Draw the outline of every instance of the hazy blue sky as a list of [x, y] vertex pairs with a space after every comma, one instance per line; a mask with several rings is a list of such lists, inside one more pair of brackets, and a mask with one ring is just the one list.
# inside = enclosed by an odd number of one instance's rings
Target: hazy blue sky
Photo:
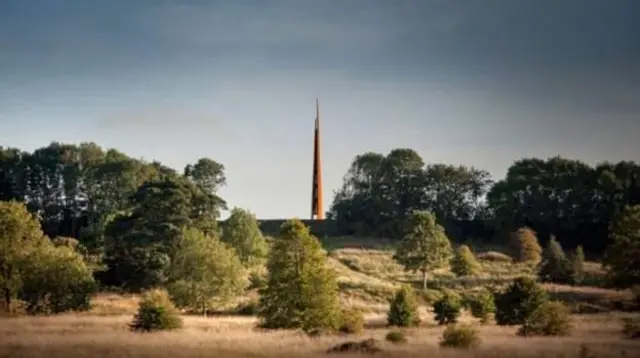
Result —
[[203, 155], [225, 164], [229, 185], [221, 191], [231, 206], [247, 207], [262, 218], [309, 216], [313, 126], [315, 98], [320, 97], [326, 210], [354, 155], [367, 151], [387, 152], [394, 147], [414, 147], [427, 162], [475, 165], [501, 178], [514, 159], [560, 155], [590, 161], [638, 159], [640, 126], [640, 0], [463, 1], [391, 0], [176, 1], [0, 0], [0, 144], [32, 150], [55, 140], [65, 142], [95, 141], [104, 147], [115, 147], [135, 157], [153, 158], [178, 169]]

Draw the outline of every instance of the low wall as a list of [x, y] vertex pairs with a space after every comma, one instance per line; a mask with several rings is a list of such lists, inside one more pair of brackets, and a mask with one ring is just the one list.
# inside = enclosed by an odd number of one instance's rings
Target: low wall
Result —
[[[308, 227], [313, 235], [319, 238], [327, 236], [341, 236], [335, 221], [329, 220], [318, 220], [302, 219], [301, 221]], [[258, 220], [261, 230], [265, 235], [274, 236], [278, 236], [279, 234], [280, 226], [288, 219], [269, 219], [267, 220]]]

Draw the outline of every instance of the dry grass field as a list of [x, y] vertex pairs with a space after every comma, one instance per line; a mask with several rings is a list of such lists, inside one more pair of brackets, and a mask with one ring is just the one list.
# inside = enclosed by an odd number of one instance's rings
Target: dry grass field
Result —
[[[101, 293], [92, 300], [92, 311], [49, 317], [28, 317], [0, 318], [0, 357], [59, 358], [173, 357], [178, 358], [203, 357], [283, 357], [330, 356], [326, 350], [342, 342], [373, 338], [379, 340], [382, 351], [375, 355], [381, 357], [485, 357], [506, 358], [529, 357], [640, 357], [640, 342], [623, 337], [621, 319], [631, 313], [612, 312], [610, 308], [632, 299], [630, 292], [609, 290], [595, 285], [580, 287], [557, 285], [545, 285], [552, 295], [568, 303], [601, 307], [606, 313], [573, 315], [575, 331], [568, 337], [548, 337], [524, 338], [516, 335], [517, 327], [500, 327], [493, 325], [481, 325], [465, 313], [460, 319], [477, 327], [482, 342], [478, 348], [471, 350], [449, 349], [440, 348], [438, 344], [443, 328], [436, 326], [427, 305], [422, 306], [423, 326], [406, 331], [410, 340], [405, 344], [394, 345], [383, 340], [390, 329], [384, 326], [387, 300], [402, 283], [419, 283], [419, 276], [404, 271], [394, 262], [390, 251], [372, 248], [359, 248], [355, 244], [331, 249], [329, 263], [338, 273], [343, 305], [359, 307], [367, 312], [367, 329], [359, 335], [309, 337], [300, 332], [290, 331], [265, 332], [255, 329], [256, 318], [251, 316], [218, 315], [209, 317], [184, 316], [185, 327], [179, 331], [143, 334], [130, 332], [127, 327], [137, 307], [138, 296]], [[463, 292], [489, 285], [502, 286], [517, 276], [533, 274], [530, 267], [509, 262], [501, 253], [487, 252], [478, 255], [483, 270], [479, 275], [468, 278], [456, 278], [447, 270], [436, 272], [430, 279], [431, 287], [452, 289]], [[587, 263], [589, 282], [598, 282], [603, 273], [598, 263]], [[244, 300], [256, 299], [256, 292], [248, 292]], [[332, 355], [348, 357], [358, 355], [354, 353], [337, 353]]]
[[[380, 339], [382, 351], [375, 356], [384, 357], [497, 357], [640, 357], [640, 343], [622, 337], [619, 313], [575, 317], [576, 330], [572, 336], [560, 338], [523, 338], [516, 335], [516, 328], [478, 325], [482, 342], [479, 348], [472, 350], [444, 349], [437, 346], [443, 329], [427, 322], [426, 326], [410, 330], [408, 344], [396, 345], [384, 341], [384, 336], [390, 330], [384, 327], [384, 316], [372, 315], [368, 317], [369, 328], [358, 336], [344, 336], [308, 337], [301, 333], [292, 331], [262, 332], [255, 329], [255, 318], [249, 317], [225, 316], [205, 318], [185, 316], [185, 326], [181, 331], [143, 334], [129, 332], [126, 325], [131, 319], [131, 315], [117, 316], [68, 315], [53, 317], [18, 317], [0, 321], [0, 357], [23, 358], [70, 358], [173, 357], [177, 358], [204, 357], [290, 357], [327, 356], [326, 350], [341, 342], [371, 338]], [[336, 354], [348, 357], [357, 354]]]

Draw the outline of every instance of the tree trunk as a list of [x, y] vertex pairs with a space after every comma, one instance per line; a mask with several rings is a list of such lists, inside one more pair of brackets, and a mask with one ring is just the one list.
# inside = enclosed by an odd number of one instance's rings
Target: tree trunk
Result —
[[423, 290], [426, 290], [427, 288], [427, 270], [422, 270], [423, 280]]
[[202, 308], [203, 316], [206, 317], [207, 317], [207, 307], [205, 302], [202, 303]]

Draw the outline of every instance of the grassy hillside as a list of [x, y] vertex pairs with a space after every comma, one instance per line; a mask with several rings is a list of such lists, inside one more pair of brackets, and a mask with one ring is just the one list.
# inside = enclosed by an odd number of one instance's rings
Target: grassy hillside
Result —
[[[349, 340], [371, 338], [377, 339], [382, 350], [381, 357], [491, 357], [495, 358], [552, 356], [563, 357], [627, 357], [640, 355], [640, 344], [621, 335], [622, 317], [637, 316], [633, 313], [614, 312], [632, 299], [631, 293], [598, 287], [604, 273], [597, 262], [587, 263], [590, 286], [545, 285], [551, 294], [569, 303], [576, 312], [601, 312], [596, 314], [574, 315], [575, 333], [570, 337], [524, 338], [516, 336], [516, 327], [501, 327], [493, 325], [480, 325], [464, 311], [460, 321], [472, 324], [478, 329], [482, 342], [481, 347], [470, 352], [438, 348], [438, 342], [444, 328], [435, 324], [429, 303], [438, 297], [443, 289], [452, 289], [462, 293], [488, 285], [503, 286], [516, 276], [533, 274], [531, 267], [510, 262], [510, 258], [499, 251], [476, 251], [483, 271], [475, 277], [456, 278], [447, 269], [436, 272], [430, 277], [429, 288], [425, 293], [420, 289], [422, 327], [406, 330], [410, 342], [400, 346], [383, 341], [390, 329], [386, 325], [387, 300], [401, 284], [421, 285], [418, 275], [406, 272], [393, 260], [388, 241], [352, 238], [323, 239], [329, 254], [329, 264], [337, 271], [343, 305], [366, 309], [366, 329], [359, 337], [325, 336], [311, 338], [297, 331], [266, 332], [255, 329], [256, 317], [237, 315], [237, 305], [245, 307], [257, 297], [256, 291], [252, 290], [228, 307], [224, 307], [215, 318], [185, 316], [185, 329], [175, 332], [139, 335], [128, 332], [127, 326], [137, 308], [139, 296], [110, 293], [100, 293], [92, 300], [92, 311], [51, 317], [18, 317], [0, 321], [0, 357], [64, 358], [69, 357], [179, 357], [290, 357], [325, 356], [327, 348]], [[343, 357], [358, 356], [343, 353]]]

